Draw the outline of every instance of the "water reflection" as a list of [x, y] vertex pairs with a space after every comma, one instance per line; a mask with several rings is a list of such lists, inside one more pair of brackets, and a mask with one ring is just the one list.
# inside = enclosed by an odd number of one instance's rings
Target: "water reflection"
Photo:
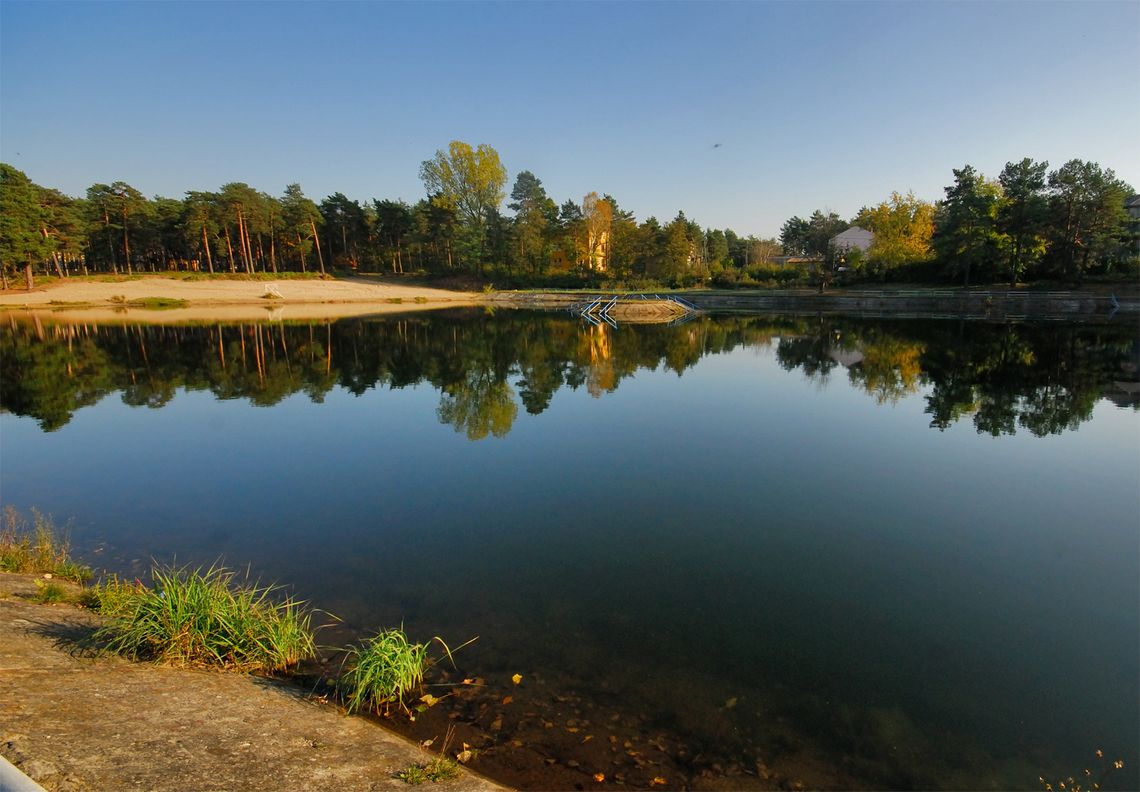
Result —
[[463, 652], [451, 680], [486, 680], [416, 719], [416, 740], [442, 736], [453, 724], [507, 782], [527, 788], [593, 786], [593, 772], [640, 787], [661, 775], [673, 786], [871, 788], [1033, 788], [1041, 771], [1072, 772], [1097, 746], [1119, 751], [1135, 767], [1137, 675], [1136, 416], [1106, 405], [1137, 408], [1137, 332], [1131, 324], [1063, 325], [765, 316], [705, 318], [680, 326], [589, 327], [562, 314], [459, 312], [333, 323], [163, 327], [16, 324], [0, 334], [0, 399], [3, 427], [3, 491], [8, 502], [76, 518], [75, 547], [119, 574], [145, 575], [149, 557], [207, 564], [218, 558], [294, 588], [354, 634], [403, 623], [414, 638], [481, 639]]
[[259, 406], [271, 406], [298, 392], [319, 403], [336, 386], [358, 395], [374, 387], [400, 388], [427, 383], [440, 392], [438, 419], [473, 440], [506, 436], [516, 421], [520, 406], [531, 415], [545, 412], [559, 388], [583, 388], [599, 399], [641, 369], [685, 372], [704, 356], [774, 344], [779, 365], [825, 386], [840, 373], [879, 404], [892, 404], [929, 386], [925, 398], [931, 427], [941, 430], [968, 418], [980, 434], [1007, 435], [1024, 429], [1039, 437], [1071, 430], [1088, 420], [1097, 401], [1106, 397], [1121, 407], [1140, 407], [1140, 345], [1134, 328], [1119, 323], [1106, 325], [991, 324], [974, 322], [763, 316], [701, 319], [681, 326], [591, 326], [559, 315], [518, 313], [492, 318], [470, 311], [419, 317], [294, 325], [272, 324], [195, 326], [59, 325], [14, 321], [0, 337], [0, 409], [36, 418], [46, 432], [65, 426], [76, 411], [118, 391], [126, 405], [164, 407], [180, 389], [209, 391], [220, 399], [244, 398]]

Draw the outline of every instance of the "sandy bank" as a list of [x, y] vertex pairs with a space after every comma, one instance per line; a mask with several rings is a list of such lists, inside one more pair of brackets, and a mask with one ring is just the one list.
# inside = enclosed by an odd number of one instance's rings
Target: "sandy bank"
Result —
[[[478, 301], [482, 295], [417, 285], [403, 285], [365, 279], [248, 281], [223, 279], [190, 281], [155, 276], [112, 282], [71, 279], [28, 291], [13, 289], [0, 292], [0, 311], [48, 311], [59, 321], [105, 321], [118, 320], [154, 322], [239, 321], [273, 319], [324, 319], [470, 305]], [[132, 301], [162, 299], [185, 301], [186, 306], [159, 310], [131, 305]]]
[[[92, 657], [80, 648], [99, 617], [70, 605], [44, 606], [28, 600], [35, 593], [34, 576], [0, 573], [0, 754], [48, 790], [134, 790], [239, 789], [243, 790], [320, 789], [353, 790], [408, 789], [393, 773], [412, 764], [433, 758], [418, 746], [361, 717], [346, 717], [330, 704], [310, 700], [303, 689], [276, 681], [238, 674], [171, 669], [110, 657]], [[502, 788], [466, 771], [459, 779], [431, 786], [438, 789], [489, 790]]]

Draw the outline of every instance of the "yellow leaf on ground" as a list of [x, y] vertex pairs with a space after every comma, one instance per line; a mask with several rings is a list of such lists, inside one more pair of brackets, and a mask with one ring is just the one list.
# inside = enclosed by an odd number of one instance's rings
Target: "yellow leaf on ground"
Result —
[[511, 677], [514, 684], [517, 685], [521, 683], [523, 676], [517, 673]]
[[502, 700], [502, 705], [506, 705], [510, 704], [513, 700], [513, 696], [507, 695], [509, 696], [505, 696]]
[[667, 782], [665, 778], [660, 776], [656, 776], [651, 780], [650, 785], [655, 786], [665, 785]]
[[596, 782], [601, 783], [605, 781], [605, 777], [604, 773], [597, 773], [592, 777]]
[[727, 699], [724, 705], [726, 709], [732, 709], [737, 705], [738, 701], [738, 697], [732, 697]]

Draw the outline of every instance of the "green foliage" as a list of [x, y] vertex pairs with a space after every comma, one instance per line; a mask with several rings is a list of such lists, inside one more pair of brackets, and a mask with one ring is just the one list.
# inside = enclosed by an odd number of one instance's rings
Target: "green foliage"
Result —
[[36, 601], [45, 604], [51, 604], [63, 602], [68, 599], [68, 594], [66, 589], [57, 583], [41, 580], [36, 580], [37, 594]]
[[936, 212], [933, 245], [948, 273], [962, 277], [964, 286], [969, 286], [972, 275], [985, 278], [994, 276], [994, 265], [1004, 260], [1008, 237], [999, 230], [997, 219], [1002, 195], [1000, 184], [987, 180], [971, 166], [967, 165], [959, 170], [954, 170], [955, 184], [945, 188], [946, 197]]
[[475, 149], [463, 141], [454, 140], [449, 145], [448, 151], [437, 151], [434, 157], [421, 163], [420, 176], [428, 193], [436, 204], [455, 211], [469, 234], [467, 258], [475, 265], [475, 269], [481, 269], [487, 225], [505, 196], [504, 187], [507, 177], [506, 168], [501, 164], [497, 150], [486, 144], [481, 144]]
[[[569, 199], [559, 207], [532, 172], [519, 172], [509, 198], [514, 217], [499, 214], [507, 175], [494, 148], [455, 141], [420, 167], [428, 196], [413, 205], [394, 200], [376, 200], [364, 205], [338, 192], [315, 204], [294, 182], [277, 198], [235, 181], [214, 192], [190, 191], [183, 198], [145, 197], [124, 181], [92, 185], [82, 199], [36, 185], [12, 166], [3, 164], [0, 216], [0, 270], [5, 284], [22, 267], [26, 279], [108, 273], [120, 277], [148, 271], [192, 279], [222, 272], [252, 278], [328, 271], [414, 273], [451, 277], [461, 270], [517, 287], [596, 287], [605, 282], [638, 282], [659, 287], [772, 285], [748, 273], [750, 266], [771, 266], [776, 256], [826, 257], [828, 241], [849, 224], [833, 212], [815, 211], [806, 219], [792, 216], [782, 227], [779, 241], [739, 236], [730, 229], [703, 229], [680, 213], [666, 225], [651, 217], [639, 222], [611, 196], [590, 192], [580, 205]], [[875, 233], [874, 246], [856, 276], [879, 280], [1010, 280], [1058, 277], [1069, 279], [1140, 273], [1140, 232], [1122, 207], [1132, 188], [1095, 163], [1072, 160], [1041, 181], [1046, 164], [1026, 159], [1008, 164], [996, 183], [981, 178], [969, 166], [955, 173], [956, 181], [937, 210], [937, 229], [932, 229], [932, 206], [907, 193], [862, 210], [853, 221]], [[927, 266], [933, 248], [942, 268]]]
[[788, 255], [811, 256], [827, 256], [830, 239], [850, 226], [834, 212], [824, 213], [817, 209], [808, 220], [797, 217], [790, 218], [781, 229], [780, 240], [784, 250]]
[[0, 163], [0, 268], [3, 272], [5, 286], [10, 275], [14, 275], [17, 269], [24, 268], [26, 273], [26, 287], [32, 288], [32, 267], [46, 259], [52, 252], [53, 244], [43, 231], [49, 220], [49, 214], [41, 204], [40, 197], [41, 188], [31, 182], [24, 173], [7, 164]]
[[185, 307], [189, 304], [186, 300], [176, 298], [156, 297], [150, 297], [146, 298], [135, 299], [124, 302], [129, 307], [140, 308], [152, 310], [166, 310]]
[[1079, 160], [1071, 160], [1049, 175], [1050, 255], [1055, 271], [1080, 282], [1093, 268], [1111, 269], [1136, 257], [1135, 240], [1130, 231], [1130, 220], [1124, 206], [1125, 201], [1132, 192], [1132, 187], [1117, 178], [1111, 169], [1103, 169], [1098, 164]]
[[0, 529], [0, 571], [8, 572], [48, 574], [65, 579], [83, 583], [92, 577], [92, 569], [71, 559], [69, 543], [65, 535], [61, 535], [50, 517], [31, 509], [31, 523], [14, 508], [9, 506], [4, 509], [3, 525]]
[[450, 780], [459, 777], [461, 770], [455, 761], [441, 755], [426, 763], [419, 763], [411, 765], [396, 772], [393, 776], [410, 785], [416, 785]]
[[315, 654], [314, 636], [310, 627], [310, 615], [298, 601], [279, 597], [277, 588], [234, 584], [234, 573], [217, 566], [205, 570], [156, 566], [152, 571], [153, 588], [129, 585], [113, 579], [98, 589], [99, 611], [109, 616], [109, 623], [95, 635], [113, 651], [135, 659], [148, 659], [179, 666], [202, 666], [261, 672], [282, 671]]
[[394, 628], [383, 631], [356, 647], [349, 648], [345, 663], [349, 667], [340, 677], [338, 685], [345, 697], [346, 707], [349, 713], [364, 709], [387, 713], [392, 705], [397, 705], [406, 710], [405, 696], [418, 688], [422, 684], [427, 665], [427, 646], [410, 643], [403, 630]]
[[1047, 250], [1047, 239], [1048, 203], [1044, 192], [1048, 162], [1035, 163], [1028, 157], [1017, 163], [1008, 162], [999, 177], [1004, 199], [998, 209], [998, 223], [1000, 231], [1008, 237], [1009, 243], [1008, 271], [1010, 283], [1015, 284], [1030, 270], [1036, 266]]

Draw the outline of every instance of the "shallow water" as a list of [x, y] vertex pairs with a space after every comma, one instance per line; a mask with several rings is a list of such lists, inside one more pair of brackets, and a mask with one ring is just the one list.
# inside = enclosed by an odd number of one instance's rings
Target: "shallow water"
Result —
[[483, 750], [474, 766], [520, 785], [592, 785], [595, 771], [631, 785], [756, 786], [1039, 788], [1038, 775], [1068, 776], [1089, 765], [1098, 747], [1127, 763], [1108, 786], [1137, 786], [1140, 604], [1140, 416], [1136, 393], [1140, 340], [1135, 323], [1030, 325], [806, 316], [705, 317], [682, 325], [593, 328], [561, 315], [469, 311], [316, 324], [173, 327], [14, 325], [2, 332], [0, 490], [6, 504], [71, 520], [74, 544], [95, 563], [120, 573], [144, 575], [151, 559], [226, 563], [289, 586], [356, 632], [402, 623], [416, 639], [479, 640], [459, 653], [451, 679], [481, 678], [406, 728], [424, 739], [458, 723], [464, 739]]

